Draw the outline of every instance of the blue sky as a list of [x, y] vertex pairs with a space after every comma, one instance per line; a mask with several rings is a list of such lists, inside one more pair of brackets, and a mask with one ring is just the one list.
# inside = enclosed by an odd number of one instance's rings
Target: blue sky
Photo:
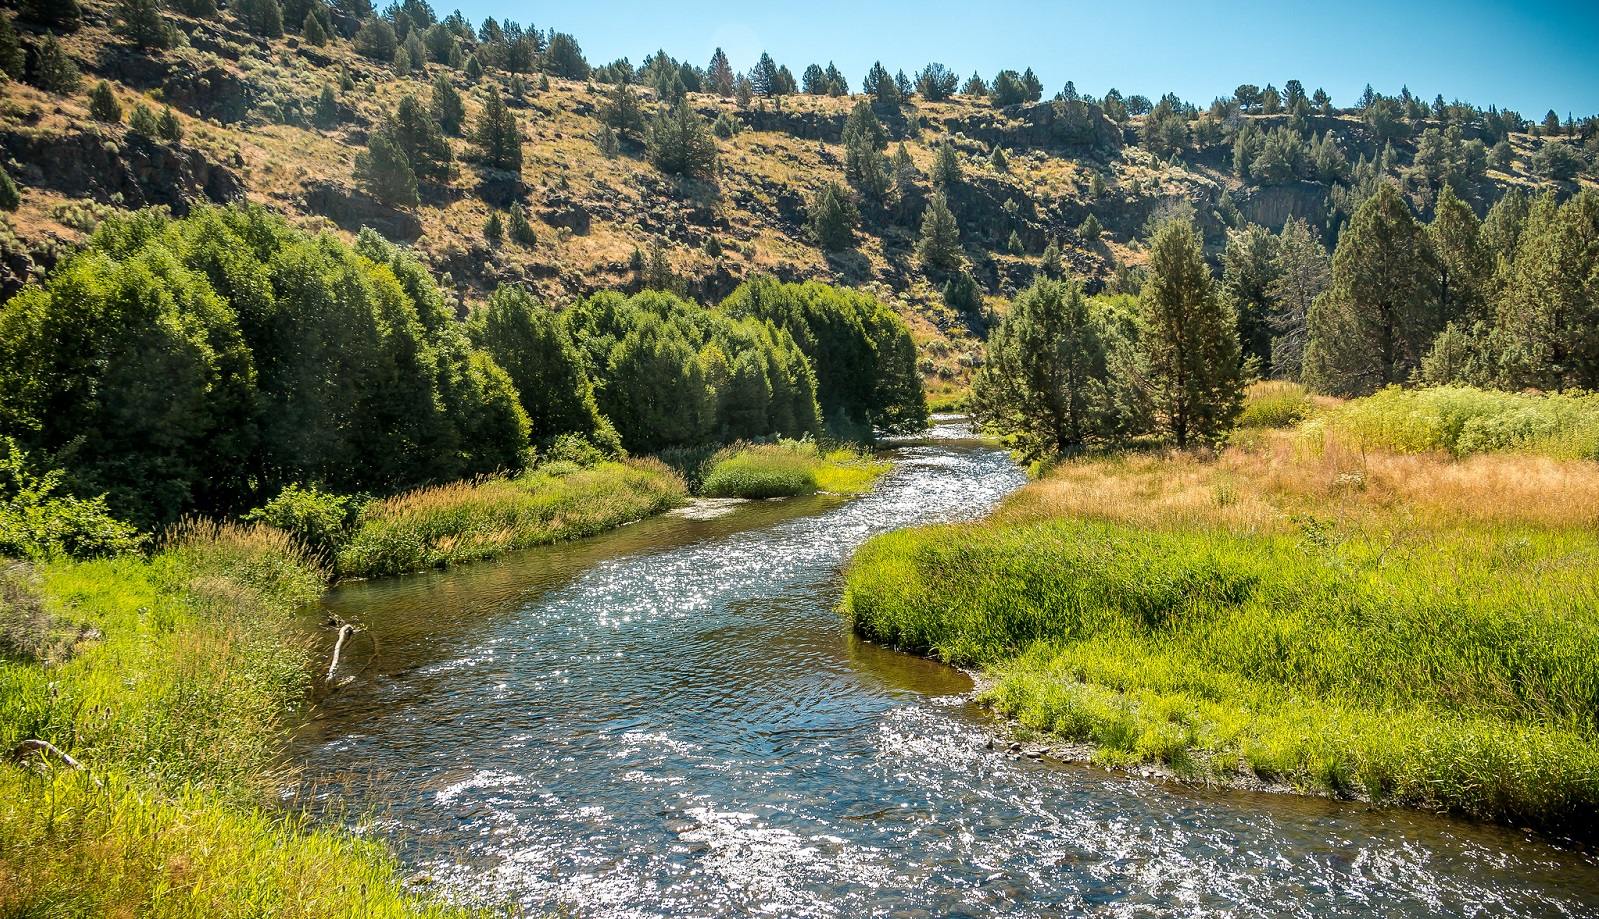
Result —
[[[1052, 95], [1070, 78], [1081, 90], [1101, 96], [1109, 87], [1153, 97], [1170, 90], [1200, 105], [1244, 82], [1278, 85], [1297, 77], [1310, 90], [1324, 86], [1339, 106], [1349, 104], [1369, 81], [1380, 92], [1397, 93], [1403, 84], [1430, 99], [1438, 92], [1486, 107], [1490, 102], [1536, 118], [1551, 108], [1578, 115], [1599, 114], [1599, 0], [1508, 2], [1501, 0], [1354, 0], [1326, 4], [1243, 1], [1203, 3], [982, 0], [790, 0], [733, 3], [702, 0], [657, 0], [653, 2], [461, 0], [460, 10], [477, 22], [489, 15], [573, 33], [594, 64], [627, 55], [635, 64], [658, 47], [703, 67], [716, 46], [724, 47], [736, 68], [746, 70], [764, 49], [799, 75], [806, 63], [835, 61], [856, 87], [873, 60], [909, 73], [934, 59], [966, 75], [975, 69], [989, 79], [998, 69], [1033, 67]], [[453, 0], [433, 0], [447, 14]]]

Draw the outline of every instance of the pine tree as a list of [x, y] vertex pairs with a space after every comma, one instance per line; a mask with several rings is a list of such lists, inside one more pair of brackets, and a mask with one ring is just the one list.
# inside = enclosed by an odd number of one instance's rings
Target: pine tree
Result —
[[481, 79], [483, 75], [483, 67], [477, 54], [473, 54], [466, 59], [464, 67], [464, 72], [471, 81], [475, 82]]
[[1007, 242], [1006, 249], [1012, 255], [1020, 256], [1025, 254], [1025, 247], [1017, 231], [1013, 230]]
[[115, 124], [120, 123], [122, 118], [122, 108], [109, 83], [101, 79], [89, 92], [89, 114], [94, 120]]
[[706, 70], [706, 84], [710, 91], [723, 98], [730, 98], [735, 92], [735, 80], [734, 73], [725, 54], [719, 46], [715, 51], [709, 65]]
[[1497, 310], [1497, 323], [1504, 341], [1504, 361], [1509, 385], [1555, 391], [1575, 388], [1590, 391], [1599, 390], [1599, 300], [1593, 293], [1599, 271], [1599, 194], [1586, 188], [1558, 207], [1552, 194], [1541, 195], [1529, 208], [1516, 248], [1515, 260], [1506, 268]]
[[1042, 279], [1018, 296], [987, 344], [984, 363], [971, 384], [974, 419], [1002, 434], [1016, 435], [1025, 457], [1064, 452], [1103, 438], [1115, 409], [1107, 382], [1109, 373], [1104, 334], [1078, 284]]
[[317, 105], [313, 116], [316, 124], [323, 129], [329, 129], [340, 123], [341, 115], [332, 85], [325, 82], [318, 99]]
[[835, 182], [829, 182], [818, 192], [809, 209], [810, 224], [813, 235], [820, 247], [826, 251], [841, 251], [851, 248], [854, 243], [854, 230], [859, 218], [858, 212], [848, 193], [847, 189]]
[[459, 136], [466, 120], [466, 109], [461, 95], [444, 74], [440, 73], [435, 79], [430, 100], [430, 113], [443, 133], [453, 136]]
[[81, 83], [81, 73], [54, 35], [47, 35], [39, 44], [36, 54], [33, 81], [34, 85], [48, 92], [64, 95], [75, 92]]
[[917, 249], [918, 257], [927, 270], [947, 270], [957, 267], [960, 262], [959, 230], [954, 216], [948, 207], [943, 192], [935, 192], [923, 217]]
[[1366, 395], [1388, 384], [1406, 382], [1444, 323], [1439, 321], [1436, 257], [1426, 233], [1392, 184], [1381, 183], [1376, 193], [1361, 206], [1340, 239], [1334, 256], [1331, 287], [1310, 311], [1305, 373], [1307, 384], [1321, 392], [1339, 395]]
[[522, 145], [521, 131], [515, 117], [504, 103], [496, 89], [490, 86], [487, 98], [472, 133], [472, 140], [479, 148], [482, 161], [486, 166], [520, 174], [522, 166]]
[[621, 143], [620, 138], [614, 128], [602, 124], [600, 130], [596, 135], [596, 147], [607, 159], [613, 159], [621, 154]]
[[1171, 436], [1179, 449], [1193, 441], [1212, 442], [1226, 433], [1241, 410], [1244, 384], [1234, 310], [1216, 291], [1203, 257], [1199, 235], [1189, 220], [1175, 219], [1160, 225], [1149, 243], [1149, 274], [1140, 298], [1143, 321], [1142, 344], [1151, 399], [1159, 426]]
[[400, 147], [385, 132], [377, 131], [369, 136], [367, 150], [357, 153], [354, 165], [354, 176], [372, 197], [385, 204], [396, 207], [415, 207], [419, 202], [416, 176]]
[[113, 32], [141, 49], [165, 50], [175, 46], [177, 39], [177, 31], [165, 18], [159, 0], [119, 0], [117, 7], [117, 22], [113, 28]]
[[940, 188], [948, 189], [960, 183], [963, 176], [963, 169], [959, 155], [952, 144], [946, 141], [938, 145], [931, 174], [932, 182]]
[[18, 81], [24, 80], [26, 73], [26, 55], [21, 43], [20, 37], [8, 17], [0, 13], [0, 77]]
[[872, 200], [883, 202], [893, 185], [883, 153], [887, 145], [887, 133], [867, 102], [863, 100], [854, 106], [842, 129], [842, 137], [845, 147], [845, 176], [847, 181]]
[[671, 111], [659, 113], [653, 124], [648, 145], [649, 157], [658, 170], [668, 174], [704, 178], [714, 176], [718, 160], [716, 143], [703, 121], [689, 106], [686, 100], [680, 100]]
[[342, 93], [349, 93], [355, 89], [355, 83], [353, 78], [349, 71], [347, 64], [341, 64], [338, 89]]
[[984, 295], [982, 289], [969, 270], [961, 270], [946, 283], [941, 293], [941, 298], [945, 306], [963, 316], [976, 317], [982, 314], [984, 306]]
[[752, 91], [756, 94], [765, 97], [781, 95], [777, 66], [768, 53], [763, 52], [757, 63], [748, 76]]

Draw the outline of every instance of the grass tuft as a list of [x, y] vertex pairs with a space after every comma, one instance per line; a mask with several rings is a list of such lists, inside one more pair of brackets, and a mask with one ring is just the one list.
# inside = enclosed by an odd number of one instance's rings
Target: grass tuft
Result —
[[838, 494], [860, 494], [870, 492], [876, 479], [888, 471], [892, 466], [860, 450], [843, 447], [824, 449], [812, 441], [783, 441], [772, 444], [734, 444], [709, 458], [699, 491], [705, 496], [758, 499], [807, 495], [823, 492]]

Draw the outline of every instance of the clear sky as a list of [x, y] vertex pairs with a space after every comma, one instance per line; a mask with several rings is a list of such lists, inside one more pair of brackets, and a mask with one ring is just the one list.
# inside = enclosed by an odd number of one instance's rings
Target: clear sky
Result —
[[746, 0], [738, 3], [683, 0], [632, 2], [549, 0], [535, 4], [512, 0], [433, 0], [442, 16], [456, 3], [476, 23], [488, 15], [572, 33], [595, 65], [626, 55], [636, 64], [658, 48], [703, 67], [716, 47], [724, 48], [736, 69], [747, 70], [764, 49], [799, 75], [807, 63], [835, 61], [856, 88], [874, 59], [909, 73], [936, 60], [965, 75], [977, 69], [988, 80], [1001, 68], [1033, 67], [1051, 96], [1070, 79], [1083, 91], [1101, 95], [1110, 87], [1154, 97], [1170, 90], [1201, 105], [1243, 83], [1276, 84], [1298, 77], [1308, 90], [1324, 86], [1338, 105], [1348, 105], [1368, 82], [1380, 92], [1396, 94], [1404, 84], [1419, 95], [1497, 105], [1537, 119], [1552, 107], [1562, 116], [1599, 114], [1599, 0], [1348, 0], [1328, 4], [1231, 0], [1180, 3], [1157, 0], [1023, 2], [1019, 0]]

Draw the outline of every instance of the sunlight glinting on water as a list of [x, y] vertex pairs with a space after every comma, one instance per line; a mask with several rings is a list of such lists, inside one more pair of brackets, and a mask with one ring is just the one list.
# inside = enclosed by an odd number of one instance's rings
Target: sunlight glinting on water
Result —
[[1022, 481], [1006, 457], [941, 426], [932, 438], [897, 448], [897, 469], [869, 498], [756, 502], [643, 522], [597, 539], [447, 572], [342, 588], [327, 605], [382, 635], [384, 654], [376, 675], [325, 701], [299, 734], [294, 757], [308, 768], [306, 806], [336, 816], [340, 805], [373, 810], [353, 823], [392, 840], [431, 889], [467, 901], [608, 917], [748, 915], [817, 916], [1579, 916], [1599, 910], [1599, 869], [1592, 860], [1504, 830], [1315, 799], [1182, 788], [1082, 767], [1010, 759], [983, 746], [996, 727], [969, 699], [970, 680], [951, 669], [852, 640], [838, 619], [838, 567], [869, 535], [902, 526], [981, 514]]

